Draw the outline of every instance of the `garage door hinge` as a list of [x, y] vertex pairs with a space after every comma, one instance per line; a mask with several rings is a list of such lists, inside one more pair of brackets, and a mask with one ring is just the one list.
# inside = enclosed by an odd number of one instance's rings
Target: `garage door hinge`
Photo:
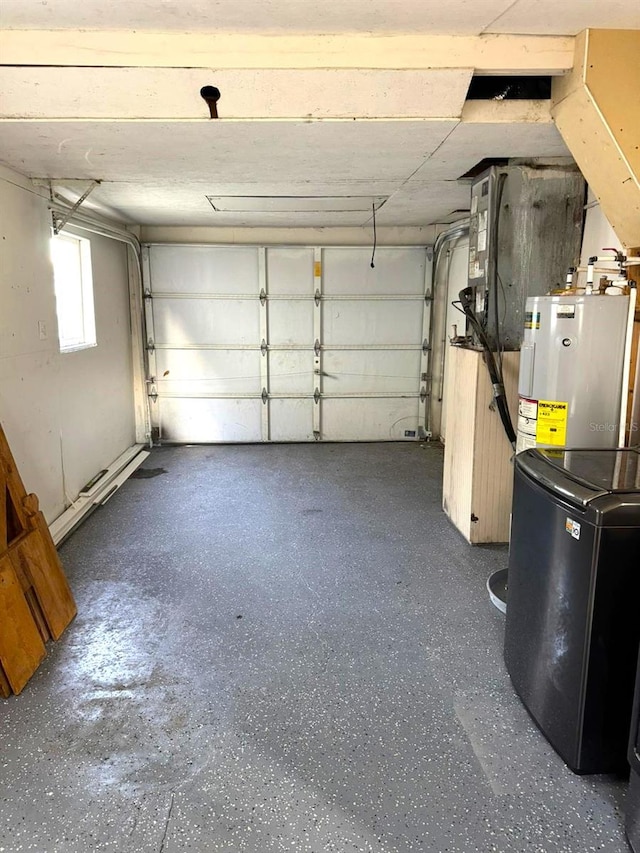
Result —
[[153, 386], [148, 396], [154, 403], [156, 402], [158, 398], [158, 394], [156, 389]]
[[265, 339], [263, 339], [261, 343], [260, 349], [262, 356], [266, 356], [266, 355], [268, 351], [268, 346]]
[[264, 288], [262, 288], [259, 295], [260, 302], [263, 307], [265, 305], [267, 300], [267, 296], [266, 292]]
[[261, 396], [262, 402], [266, 405], [269, 399], [269, 394], [266, 388], [263, 387]]
[[316, 289], [314, 297], [316, 307], [320, 305], [321, 298], [321, 294], [319, 289]]
[[433, 301], [433, 297], [431, 291], [425, 293], [424, 299], [426, 303], [429, 303]]
[[146, 290], [144, 293], [144, 298], [149, 300], [153, 299], [153, 296], [150, 290]]
[[321, 345], [319, 339], [316, 339], [315, 343], [314, 344], [314, 352], [316, 357], [320, 357], [321, 351]]
[[321, 398], [321, 394], [320, 390], [316, 386], [314, 393], [314, 400], [315, 404], [319, 403]]
[[151, 352], [155, 350], [155, 346], [154, 342], [152, 338], [149, 338], [147, 344], [147, 349], [150, 353]]
[[314, 440], [319, 441], [321, 437], [320, 431], [318, 430], [314, 430], [313, 432]]
[[428, 396], [428, 393], [425, 386], [420, 391], [420, 399], [421, 403], [425, 402]]
[[425, 355], [429, 352], [431, 348], [429, 343], [427, 339], [424, 339], [422, 345], [422, 353]]

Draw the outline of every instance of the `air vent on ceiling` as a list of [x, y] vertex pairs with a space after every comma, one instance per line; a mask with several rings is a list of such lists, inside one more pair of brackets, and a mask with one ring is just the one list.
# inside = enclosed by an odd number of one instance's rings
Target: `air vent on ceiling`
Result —
[[467, 95], [466, 100], [545, 100], [551, 98], [551, 76], [493, 76], [473, 75]]
[[355, 212], [370, 213], [375, 205], [376, 211], [380, 209], [388, 199], [388, 196], [231, 196], [222, 196], [206, 195], [207, 199], [216, 212], [227, 213], [344, 213]]

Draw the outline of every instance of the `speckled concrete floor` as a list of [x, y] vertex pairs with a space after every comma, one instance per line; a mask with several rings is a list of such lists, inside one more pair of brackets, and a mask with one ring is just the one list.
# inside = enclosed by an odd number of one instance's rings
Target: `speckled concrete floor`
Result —
[[130, 480], [108, 504], [92, 516], [61, 549], [79, 603], [79, 616], [21, 696], [0, 703], [0, 851], [41, 851], [45, 853], [215, 851], [238, 853], [407, 853], [420, 850], [432, 853], [577, 853], [626, 851], [622, 813], [626, 783], [609, 777], [575, 777], [543, 740], [513, 693], [502, 662], [503, 617], [487, 602], [486, 576], [505, 561], [505, 547], [468, 547], [440, 511], [441, 450], [434, 446], [395, 444], [169, 448], [155, 450], [144, 467], [167, 469], [156, 477]]

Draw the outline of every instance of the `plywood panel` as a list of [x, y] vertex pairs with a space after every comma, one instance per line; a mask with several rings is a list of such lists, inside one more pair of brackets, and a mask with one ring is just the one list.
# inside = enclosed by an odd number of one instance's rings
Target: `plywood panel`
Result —
[[[513, 488], [513, 450], [506, 436], [497, 411], [492, 408], [493, 395], [489, 374], [482, 362], [478, 367], [477, 403], [473, 463], [471, 512], [477, 520], [471, 523], [470, 538], [471, 543], [504, 542], [509, 540], [510, 522]], [[503, 362], [504, 383], [513, 423], [517, 423], [517, 392], [520, 352], [504, 353]]]
[[51, 636], [55, 641], [59, 638], [76, 614], [76, 606], [57, 553], [49, 535], [42, 513], [38, 513], [36, 517], [37, 528], [24, 536], [10, 552], [10, 560], [13, 568], [28, 578], [33, 589]]
[[471, 522], [473, 463], [476, 424], [475, 415], [477, 392], [477, 366], [478, 354], [470, 350], [451, 347], [448, 353], [449, 367], [447, 393], [448, 404], [447, 431], [444, 460], [443, 483], [443, 508], [445, 512], [464, 537], [469, 540], [471, 535]]
[[[637, 163], [637, 135], [632, 132], [637, 126], [637, 116], [617, 127], [614, 134], [612, 125], [620, 110], [634, 112], [630, 105], [637, 102], [637, 93], [640, 86], [640, 71], [636, 62], [618, 68], [613, 51], [610, 63], [597, 51], [600, 56], [597, 69], [588, 69], [591, 62], [591, 31], [584, 31], [576, 40], [575, 65], [571, 73], [564, 78], [554, 78], [552, 89], [552, 115], [563, 137], [582, 173], [599, 200], [603, 211], [624, 246], [640, 244], [640, 182], [631, 163]], [[598, 98], [584, 82], [588, 72], [596, 74]], [[634, 34], [635, 39], [640, 47], [640, 34]], [[610, 47], [616, 42], [607, 40]], [[608, 91], [610, 87], [616, 86], [615, 91]], [[600, 41], [596, 33], [596, 45]]]
[[0, 644], [0, 661], [4, 674], [14, 693], [20, 693], [45, 656], [45, 648], [9, 559], [3, 556], [0, 560]]
[[[509, 535], [513, 472], [512, 463], [513, 450], [505, 435], [498, 413], [491, 407], [493, 398], [491, 384], [481, 352], [454, 347], [449, 350], [447, 429], [443, 483], [443, 508], [451, 520], [470, 543], [507, 542]], [[519, 353], [504, 353], [503, 366], [506, 391], [513, 420], [517, 410], [517, 382], [519, 363]]]
[[628, 29], [590, 29], [588, 40], [588, 61], [584, 69], [585, 83], [606, 120], [613, 136], [636, 176], [640, 180], [640, 111], [640, 67], [638, 61], [640, 54], [640, 30], [634, 31], [627, 22]]

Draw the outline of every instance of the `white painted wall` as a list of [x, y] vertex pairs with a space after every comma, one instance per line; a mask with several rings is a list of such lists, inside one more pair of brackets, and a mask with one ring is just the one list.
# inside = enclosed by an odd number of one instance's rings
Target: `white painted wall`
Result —
[[[588, 206], [586, 212], [580, 265], [586, 267], [589, 257], [602, 254], [602, 248], [614, 248], [623, 249], [620, 239], [616, 236], [615, 232], [605, 216], [592, 190], [589, 189], [587, 202]], [[582, 272], [581, 281], [587, 276]]]
[[[53, 277], [49, 254], [50, 220], [46, 197], [22, 176], [0, 166], [0, 376], [0, 418], [28, 491], [36, 491], [48, 522], [57, 517], [90, 478], [135, 442], [127, 264], [125, 245], [90, 234], [98, 347], [73, 353], [59, 353]], [[45, 324], [46, 339], [40, 339], [38, 322]]]

